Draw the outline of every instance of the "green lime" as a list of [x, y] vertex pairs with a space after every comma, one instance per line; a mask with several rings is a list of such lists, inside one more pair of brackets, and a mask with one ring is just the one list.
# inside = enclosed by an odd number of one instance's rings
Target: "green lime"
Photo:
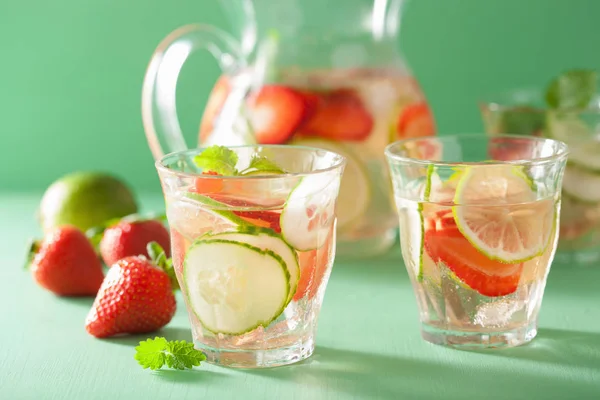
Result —
[[92, 227], [100, 225], [109, 219], [118, 218], [137, 212], [138, 206], [131, 190], [120, 180], [112, 176], [103, 173], [89, 172], [76, 172], [65, 176], [54, 182], [44, 193], [39, 209], [39, 217], [42, 228], [45, 232], [57, 226], [69, 224], [75, 226], [84, 231]]

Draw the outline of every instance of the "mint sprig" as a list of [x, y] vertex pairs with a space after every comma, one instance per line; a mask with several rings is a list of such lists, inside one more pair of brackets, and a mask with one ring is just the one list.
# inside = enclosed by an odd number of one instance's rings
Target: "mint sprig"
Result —
[[580, 110], [586, 108], [596, 93], [597, 89], [597, 72], [593, 70], [576, 69], [565, 72], [554, 79], [548, 87], [545, 96], [546, 102], [549, 108], [563, 110]]
[[263, 172], [267, 172], [272, 173], [281, 174], [285, 173], [276, 163], [263, 156], [254, 155], [251, 160], [249, 166], [245, 170], [240, 173], [242, 175], [250, 173]]
[[238, 161], [238, 156], [234, 151], [223, 146], [214, 145], [207, 148], [193, 158], [196, 165], [206, 171], [210, 171], [225, 176], [243, 176], [251, 173], [255, 174], [260, 172], [280, 174], [284, 174], [286, 172], [278, 165], [264, 156], [256, 155], [252, 157], [249, 165], [246, 169], [239, 171], [236, 166]]
[[193, 158], [196, 165], [204, 170], [214, 172], [220, 175], [230, 176], [239, 175], [236, 166], [238, 159], [237, 153], [223, 146], [214, 145], [207, 148]]
[[193, 343], [189, 343], [183, 340], [179, 341], [168, 341], [163, 337], [156, 337], [153, 339], [149, 339], [140, 342], [135, 349], [137, 353], [133, 356], [144, 369], [159, 370], [165, 365], [169, 368], [180, 370], [191, 369], [195, 366], [199, 366], [201, 362], [206, 360], [206, 356], [200, 351], [195, 349]]

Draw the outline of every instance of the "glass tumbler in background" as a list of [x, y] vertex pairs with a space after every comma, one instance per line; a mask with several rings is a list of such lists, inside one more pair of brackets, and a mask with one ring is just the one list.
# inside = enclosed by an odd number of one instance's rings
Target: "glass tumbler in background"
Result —
[[[255, 145], [230, 148], [237, 156], [237, 169], [249, 173], [239, 176], [215, 175], [196, 166], [194, 159], [203, 153], [203, 149], [191, 150], [167, 155], [156, 163], [164, 193], [171, 234], [174, 267], [187, 307], [195, 346], [206, 354], [209, 362], [230, 367], [271, 367], [293, 363], [309, 357], [313, 352], [318, 317], [335, 254], [335, 206], [345, 162], [343, 157], [328, 151], [304, 147]], [[285, 174], [261, 173], [249, 168], [251, 160], [266, 160], [284, 170]]]
[[558, 235], [561, 184], [567, 157], [567, 147], [563, 142], [547, 139], [506, 135], [457, 135], [437, 138], [422, 138], [399, 141], [387, 147], [386, 154], [391, 172], [399, 218], [402, 255], [413, 285], [419, 309], [423, 339], [433, 343], [464, 348], [483, 348], [516, 346], [532, 340], [537, 332], [537, 320], [548, 273], [555, 252]]
[[560, 232], [557, 257], [561, 262], [574, 262], [582, 264], [600, 263], [600, 94], [596, 96], [585, 110], [573, 111], [562, 111], [549, 109], [545, 106], [542, 92], [534, 90], [514, 90], [498, 95], [495, 99], [482, 102], [480, 108], [486, 131], [489, 135], [502, 134], [511, 134], [528, 135], [551, 138], [568, 143], [570, 155], [563, 182]]

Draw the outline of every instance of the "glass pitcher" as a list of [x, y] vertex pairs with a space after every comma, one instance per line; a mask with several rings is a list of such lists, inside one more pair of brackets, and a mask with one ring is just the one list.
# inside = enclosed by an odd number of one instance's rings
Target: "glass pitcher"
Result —
[[177, 79], [182, 66], [191, 53], [199, 49], [206, 49], [216, 58], [223, 72], [211, 92], [200, 124], [198, 145], [288, 144], [320, 147], [343, 155], [348, 159], [337, 204], [338, 255], [343, 256], [368, 256], [384, 252], [393, 245], [398, 221], [395, 211], [390, 182], [384, 155], [386, 145], [400, 138], [435, 135], [435, 123], [425, 98], [398, 48], [399, 29], [404, 0], [220, 0], [239, 33], [239, 40], [224, 31], [208, 25], [192, 25], [179, 28], [164, 39], [153, 55], [145, 77], [142, 98], [142, 111], [145, 130], [154, 157], [186, 148], [176, 112], [175, 99]]

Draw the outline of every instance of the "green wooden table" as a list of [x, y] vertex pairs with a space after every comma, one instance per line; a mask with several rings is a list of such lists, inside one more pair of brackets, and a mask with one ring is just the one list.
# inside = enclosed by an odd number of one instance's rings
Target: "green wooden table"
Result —
[[[590, 268], [573, 265], [554, 265], [550, 274], [541, 314], [539, 335], [531, 344], [520, 348], [482, 352], [458, 351], [429, 344], [420, 339], [416, 303], [398, 249], [385, 256], [370, 261], [336, 262], [326, 294], [320, 321], [315, 355], [307, 361], [291, 366], [267, 370], [231, 370], [206, 364], [191, 371], [151, 371], [141, 369], [133, 358], [135, 345], [147, 335], [98, 341], [84, 331], [84, 320], [93, 299], [60, 299], [40, 289], [22, 268], [26, 238], [39, 233], [33, 214], [41, 193], [22, 195], [0, 194], [0, 252], [6, 259], [2, 267], [0, 315], [0, 400], [29, 399], [178, 399], [461, 399], [600, 399], [600, 265]], [[179, 309], [173, 321], [158, 334], [169, 339], [191, 339], [184, 307], [179, 299]], [[142, 197], [146, 209], [163, 210], [162, 196]]]

